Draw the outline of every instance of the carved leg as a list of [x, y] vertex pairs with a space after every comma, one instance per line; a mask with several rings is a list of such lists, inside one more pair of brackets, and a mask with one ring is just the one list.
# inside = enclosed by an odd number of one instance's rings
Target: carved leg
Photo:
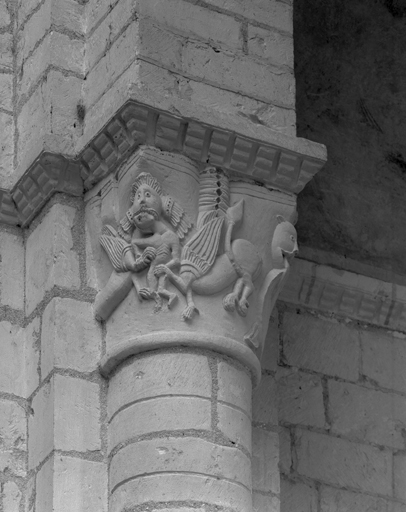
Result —
[[147, 277], [147, 281], [148, 287], [141, 287], [138, 292], [140, 297], [147, 300], [157, 299], [157, 295], [155, 291], [158, 285], [158, 280], [154, 273], [155, 268], [151, 265], [148, 271]]
[[198, 309], [195, 305], [193, 299], [193, 293], [191, 288], [190, 287], [187, 291], [186, 295], [187, 303], [187, 307], [183, 310], [182, 315], [182, 319], [185, 321], [190, 321], [193, 317], [195, 313], [199, 314], [199, 310]]
[[248, 298], [254, 290], [254, 286], [252, 281], [251, 276], [247, 275], [243, 277], [243, 288], [241, 296], [236, 305], [237, 311], [241, 316], [245, 317], [247, 313], [249, 306]]
[[230, 312], [234, 312], [236, 304], [238, 303], [238, 300], [243, 291], [244, 283], [242, 278], [238, 278], [236, 282], [233, 289], [233, 292], [230, 293], [226, 295], [223, 299], [223, 306], [226, 311]]
[[155, 270], [155, 275], [157, 276], [166, 275], [169, 279], [179, 290], [182, 294], [186, 296], [188, 287], [188, 283], [185, 282], [182, 278], [182, 277], [175, 274], [169, 268], [164, 265], [157, 265], [156, 269]]
[[159, 296], [167, 300], [168, 302], [168, 308], [171, 309], [178, 299], [178, 295], [175, 293], [169, 292], [166, 288], [166, 286], [167, 276], [165, 275], [159, 277], [158, 292]]

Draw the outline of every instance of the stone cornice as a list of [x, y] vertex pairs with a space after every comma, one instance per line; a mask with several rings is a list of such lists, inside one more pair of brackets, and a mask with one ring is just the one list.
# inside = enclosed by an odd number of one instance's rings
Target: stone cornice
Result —
[[402, 286], [357, 274], [297, 259], [292, 264], [291, 273], [279, 298], [282, 301], [341, 316], [401, 331], [406, 331], [406, 286]]
[[27, 226], [54, 192], [58, 191], [80, 196], [109, 174], [115, 171], [125, 158], [140, 145], [151, 145], [163, 150], [180, 153], [198, 162], [211, 164], [228, 170], [231, 175], [261, 183], [270, 188], [297, 194], [325, 163], [325, 153], [318, 144], [316, 150], [312, 151], [312, 143], [304, 144], [303, 140], [275, 135], [275, 141], [269, 143], [242, 135], [234, 131], [217, 128], [204, 123], [165, 112], [131, 100], [126, 103], [85, 148], [76, 159], [70, 160], [61, 155], [42, 153], [13, 188], [9, 190], [0, 189], [0, 222], [13, 225]]

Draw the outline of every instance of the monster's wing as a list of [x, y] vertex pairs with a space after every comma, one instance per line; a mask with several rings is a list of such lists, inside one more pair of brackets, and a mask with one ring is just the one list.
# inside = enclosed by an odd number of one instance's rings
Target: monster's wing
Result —
[[111, 226], [107, 225], [102, 229], [102, 234], [99, 239], [100, 243], [106, 252], [112, 264], [114, 269], [118, 272], [124, 272], [128, 271], [123, 262], [124, 254], [129, 250], [131, 250], [131, 245], [121, 238], [115, 230]]
[[207, 273], [212, 266], [218, 253], [221, 231], [224, 221], [224, 216], [215, 218], [204, 224], [199, 230], [185, 245], [182, 251], [182, 271], [188, 270], [194, 273], [197, 278]]
[[187, 214], [183, 208], [174, 200], [170, 196], [166, 196], [163, 200], [163, 203], [165, 215], [174, 229], [176, 233], [180, 240], [183, 240], [193, 225]]

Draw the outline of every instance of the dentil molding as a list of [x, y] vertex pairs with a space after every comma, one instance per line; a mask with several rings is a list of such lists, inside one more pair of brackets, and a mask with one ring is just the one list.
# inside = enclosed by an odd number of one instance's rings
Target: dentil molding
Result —
[[11, 190], [0, 189], [0, 222], [26, 228], [54, 192], [62, 192], [79, 196], [115, 170], [137, 147], [144, 144], [184, 155], [203, 165], [209, 164], [227, 170], [231, 176], [262, 184], [269, 188], [295, 194], [299, 193], [310, 179], [321, 169], [326, 159], [324, 151], [320, 145], [313, 143], [306, 144], [300, 139], [276, 136], [277, 143], [259, 141], [235, 132], [217, 128], [195, 120], [178, 116], [131, 100], [127, 102], [86, 147], [76, 159], [71, 160], [63, 156], [43, 152]]

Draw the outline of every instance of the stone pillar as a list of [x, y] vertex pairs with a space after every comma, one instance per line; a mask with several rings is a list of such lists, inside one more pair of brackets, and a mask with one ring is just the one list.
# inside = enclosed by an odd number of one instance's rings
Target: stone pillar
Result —
[[121, 168], [115, 178], [110, 177], [99, 184], [88, 197], [89, 224], [100, 224], [100, 260], [98, 280], [105, 283], [95, 300], [96, 317], [105, 324], [105, 354], [101, 363], [102, 372], [109, 378], [108, 404], [110, 512], [122, 512], [140, 507], [154, 509], [202, 508], [213, 507], [244, 512], [252, 511], [251, 440], [251, 391], [261, 378], [260, 359], [270, 312], [287, 275], [290, 260], [297, 252], [296, 233], [291, 221], [295, 219], [295, 195], [268, 189], [249, 179], [243, 179], [220, 167], [197, 163], [185, 156], [144, 145]]

